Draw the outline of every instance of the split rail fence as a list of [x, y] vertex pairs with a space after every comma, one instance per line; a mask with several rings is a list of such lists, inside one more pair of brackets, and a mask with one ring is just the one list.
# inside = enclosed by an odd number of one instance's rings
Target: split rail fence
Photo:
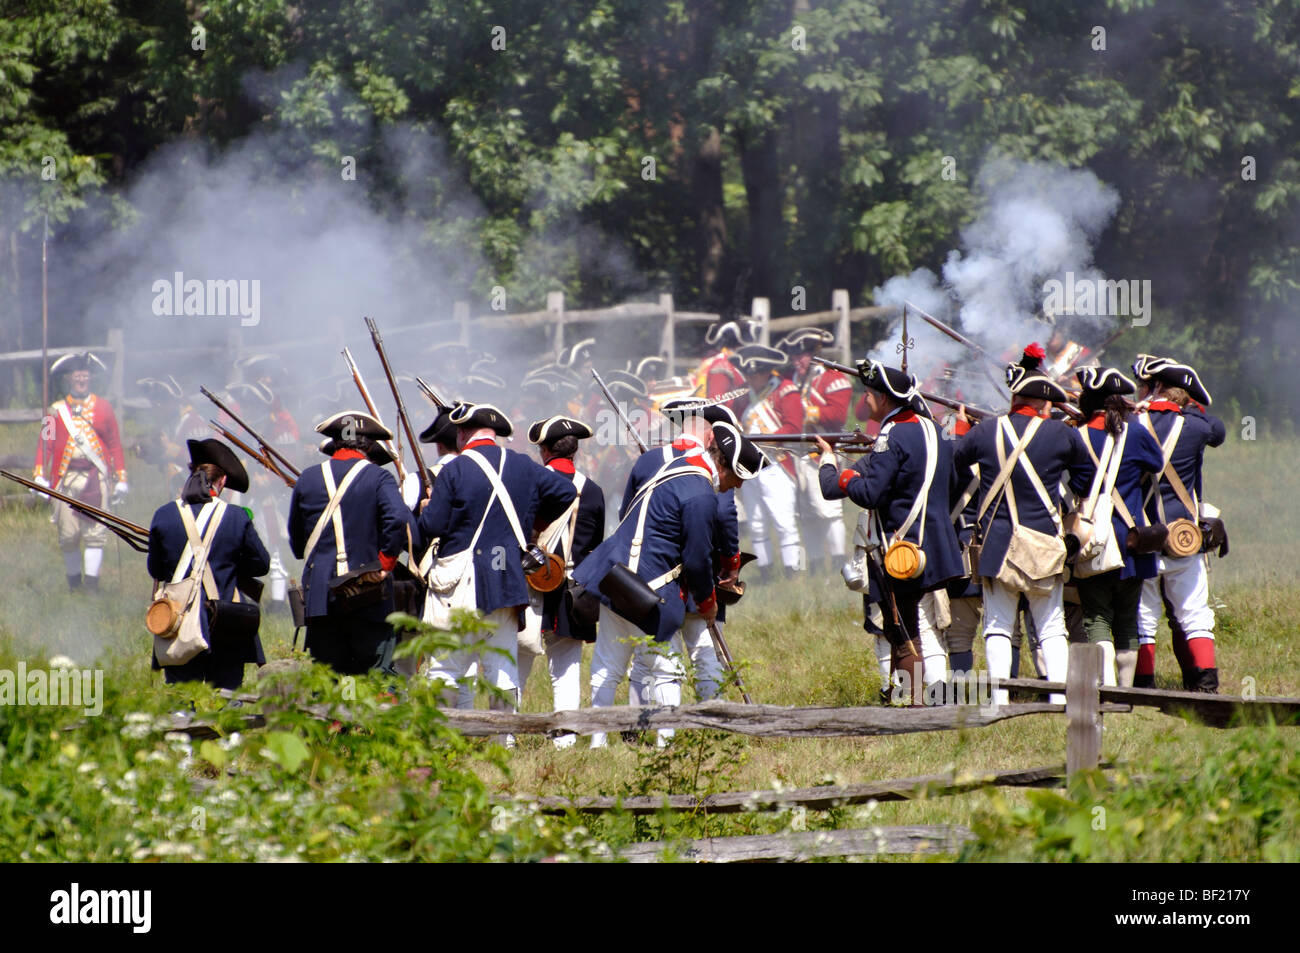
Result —
[[[840, 786], [728, 792], [699, 797], [691, 795], [658, 795], [639, 797], [528, 798], [519, 794], [501, 801], [531, 800], [541, 812], [653, 814], [664, 810], [721, 813], [787, 809], [828, 810], [848, 805], [957, 795], [992, 786], [1047, 787], [1063, 785], [1076, 772], [1110, 767], [1101, 763], [1102, 717], [1148, 706], [1170, 715], [1190, 715], [1210, 727], [1223, 728], [1252, 724], [1300, 725], [1300, 698], [1262, 696], [1250, 699], [1170, 690], [1103, 687], [1101, 646], [1071, 645], [1067, 683], [1026, 679], [999, 680], [998, 687], [1034, 694], [1065, 694], [1065, 704], [1035, 702], [1000, 705], [950, 705], [919, 708], [860, 707], [854, 708], [747, 705], [717, 700], [673, 708], [614, 707], [534, 714], [471, 710], [444, 710], [448, 725], [468, 736], [638, 731], [710, 729], [768, 738], [861, 737], [981, 728], [1021, 716], [1066, 714], [1066, 764], [1013, 770], [937, 774]], [[915, 825], [716, 838], [683, 843], [643, 843], [619, 850], [621, 859], [644, 862], [657, 860], [669, 849], [681, 858], [702, 861], [800, 860], [821, 857], [957, 852], [974, 835], [957, 825]], [[186, 732], [195, 738], [214, 737], [217, 732], [207, 721], [177, 714], [166, 730]], [[316, 717], [348, 721], [346, 706], [319, 704], [300, 707]], [[265, 726], [264, 717], [252, 714], [244, 719], [247, 729]]]

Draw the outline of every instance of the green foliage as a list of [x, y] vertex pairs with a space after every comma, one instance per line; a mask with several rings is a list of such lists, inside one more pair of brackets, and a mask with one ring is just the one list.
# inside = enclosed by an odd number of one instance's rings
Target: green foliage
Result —
[[979, 839], [964, 847], [960, 859], [968, 861], [1102, 861], [1184, 863], [1223, 862], [1296, 862], [1300, 853], [1300, 754], [1279, 743], [1278, 730], [1233, 731], [1220, 749], [1191, 764], [1179, 758], [1159, 757], [1141, 768], [1139, 777], [1122, 772], [1112, 785], [1098, 772], [1079, 778], [1068, 795], [1044, 789], [1026, 792], [1027, 803], [1016, 806], [998, 792], [990, 796], [990, 808], [977, 814], [973, 827]]

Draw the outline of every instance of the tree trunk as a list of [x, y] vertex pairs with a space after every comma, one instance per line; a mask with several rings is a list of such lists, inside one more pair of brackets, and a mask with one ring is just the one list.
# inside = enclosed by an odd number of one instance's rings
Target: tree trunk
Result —
[[702, 305], [710, 309], [720, 309], [724, 303], [723, 282], [727, 235], [723, 191], [722, 156], [722, 137], [717, 127], [710, 127], [696, 154], [693, 173], [693, 196], [697, 219], [697, 257]]
[[785, 298], [790, 290], [779, 285], [784, 274], [777, 274], [775, 256], [782, 246], [781, 187], [777, 150], [777, 139], [774, 131], [767, 130], [757, 135], [740, 135], [740, 155], [749, 215], [749, 242], [750, 273], [744, 295], [747, 300], [756, 297]]

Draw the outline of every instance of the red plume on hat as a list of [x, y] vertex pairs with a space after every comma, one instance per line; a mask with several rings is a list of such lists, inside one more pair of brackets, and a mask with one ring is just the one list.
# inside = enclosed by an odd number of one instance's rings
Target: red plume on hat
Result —
[[1038, 342], [1033, 342], [1025, 348], [1021, 359], [1019, 363], [1028, 370], [1037, 370], [1047, 355], [1044, 349]]

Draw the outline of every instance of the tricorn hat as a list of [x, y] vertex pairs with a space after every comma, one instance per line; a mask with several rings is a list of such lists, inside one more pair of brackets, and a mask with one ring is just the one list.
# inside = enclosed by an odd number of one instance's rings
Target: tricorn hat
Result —
[[1077, 369], [1075, 375], [1084, 395], [1102, 399], [1112, 395], [1125, 395], [1135, 393], [1136, 384], [1114, 367], [1086, 366]]
[[790, 332], [777, 342], [776, 347], [786, 353], [791, 355], [799, 353], [814, 353], [822, 347], [833, 343], [834, 335], [826, 329], [811, 326], [796, 329]]
[[727, 406], [717, 400], [709, 400], [701, 398], [678, 398], [668, 399], [660, 406], [660, 413], [671, 422], [681, 426], [687, 416], [698, 415], [711, 425], [719, 423], [727, 423], [739, 428], [739, 422], [734, 412]]
[[507, 437], [513, 433], [513, 426], [504, 413], [498, 408], [490, 404], [461, 402], [449, 411], [449, 422], [457, 427], [473, 429], [490, 428], [500, 436]]
[[714, 423], [712, 428], [713, 436], [723, 462], [742, 480], [752, 479], [764, 468], [772, 464], [759, 447], [740, 432], [737, 427], [728, 422]]
[[86, 351], [79, 354], [70, 354], [61, 356], [50, 365], [50, 374], [83, 371], [108, 370], [104, 362], [90, 351]]
[[612, 395], [617, 397], [644, 399], [649, 396], [644, 382], [636, 375], [623, 371], [611, 371], [602, 376]]
[[705, 341], [706, 345], [737, 348], [757, 342], [761, 335], [761, 322], [748, 318], [736, 318], [731, 320], [715, 322], [706, 330]]
[[136, 384], [149, 395], [150, 400], [156, 402], [165, 399], [163, 395], [179, 400], [184, 397], [183, 388], [173, 375], [169, 374], [162, 378], [156, 378], [148, 377], [136, 380]]
[[594, 346], [596, 342], [596, 338], [586, 338], [575, 343], [570, 347], [561, 351], [557, 362], [571, 369], [577, 369], [582, 363], [592, 360]]
[[247, 492], [250, 486], [248, 473], [232, 449], [220, 440], [213, 438], [191, 439], [186, 440], [192, 466], [203, 464], [212, 464], [221, 469], [226, 476], [226, 486], [231, 490], [237, 492]]
[[1042, 399], [1054, 402], [1067, 402], [1070, 396], [1058, 383], [1045, 375], [1016, 364], [1007, 365], [1007, 379], [1012, 395], [1032, 399]]
[[419, 442], [450, 445], [455, 445], [456, 441], [457, 427], [449, 421], [451, 408], [444, 408], [437, 415], [431, 424], [418, 435]]
[[657, 380], [667, 372], [668, 366], [667, 360], [660, 356], [646, 356], [633, 364], [629, 362], [628, 371], [643, 380]]
[[1211, 404], [1211, 396], [1192, 367], [1169, 358], [1140, 355], [1134, 369], [1141, 379], [1148, 381], [1154, 380], [1166, 386], [1182, 388], [1187, 391], [1190, 397], [1198, 403], [1207, 406]]
[[869, 361], [865, 360], [858, 363], [858, 374], [865, 386], [888, 396], [902, 404], [913, 404], [913, 400], [917, 395], [917, 384], [914, 377], [900, 369], [886, 366], [879, 361]]
[[788, 361], [787, 355], [782, 351], [778, 349], [759, 344], [749, 344], [740, 348], [733, 357], [734, 362], [744, 375], [748, 376], [783, 367]]
[[534, 421], [528, 429], [528, 442], [537, 445], [549, 445], [566, 436], [574, 436], [580, 440], [592, 437], [594, 433], [590, 426], [572, 417], [561, 415], [556, 415], [546, 419]]
[[393, 436], [391, 431], [371, 415], [357, 410], [343, 410], [325, 419], [314, 428], [317, 432], [336, 439], [351, 439], [344, 434], [350, 432], [351, 436], [363, 436], [378, 440], [391, 440]]

